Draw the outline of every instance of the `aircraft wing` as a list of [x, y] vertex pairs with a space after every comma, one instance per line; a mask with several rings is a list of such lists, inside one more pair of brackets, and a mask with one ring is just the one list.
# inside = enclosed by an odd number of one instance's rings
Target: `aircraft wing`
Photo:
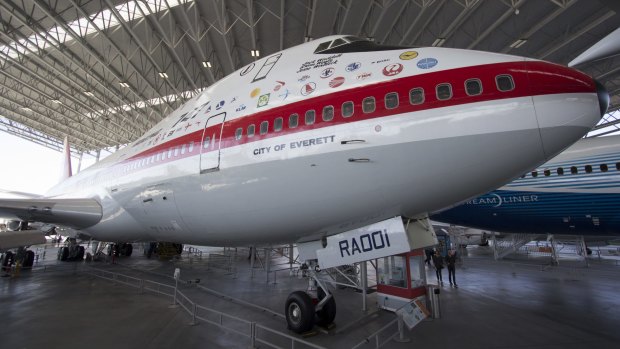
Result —
[[99, 222], [102, 217], [102, 208], [98, 201], [91, 199], [0, 199], [0, 217], [8, 219], [16, 219], [26, 221], [33, 221], [53, 224], [76, 229], [82, 229], [93, 225]]

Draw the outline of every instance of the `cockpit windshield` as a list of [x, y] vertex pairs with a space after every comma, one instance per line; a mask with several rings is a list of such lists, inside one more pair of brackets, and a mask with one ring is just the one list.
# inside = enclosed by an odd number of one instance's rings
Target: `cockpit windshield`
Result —
[[347, 36], [338, 38], [320, 43], [313, 53], [324, 54], [358, 52], [381, 51], [388, 50], [401, 49], [404, 47], [397, 46], [379, 45], [369, 40], [353, 36]]

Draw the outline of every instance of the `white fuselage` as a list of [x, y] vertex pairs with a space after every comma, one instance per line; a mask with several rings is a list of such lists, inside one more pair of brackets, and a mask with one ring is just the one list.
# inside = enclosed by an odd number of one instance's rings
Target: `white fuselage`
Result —
[[[316, 40], [256, 61], [209, 87], [136, 141], [52, 189], [48, 196], [63, 198], [95, 198], [102, 204], [104, 216], [99, 223], [81, 231], [97, 239], [107, 241], [167, 241], [209, 245], [264, 244], [312, 240], [396, 216], [408, 217], [434, 211], [497, 187], [549, 159], [581, 137], [601, 118], [593, 81], [581, 73], [552, 64], [511, 56], [451, 49], [427, 48], [333, 54], [314, 54]], [[479, 78], [480, 94], [474, 88], [467, 93], [465, 81]], [[441, 84], [451, 84], [451, 96], [441, 100], [442, 90]], [[419, 104], [412, 89], [424, 89], [424, 100]], [[305, 121], [308, 110], [316, 110], [313, 124]], [[290, 114], [298, 114], [298, 126], [289, 125]], [[503, 84], [507, 74], [513, 82], [512, 89]], [[353, 115], [345, 115], [352, 101]], [[261, 135], [261, 125], [267, 122], [266, 132]], [[255, 135], [248, 137], [253, 124]], [[369, 101], [374, 96], [374, 109]]]

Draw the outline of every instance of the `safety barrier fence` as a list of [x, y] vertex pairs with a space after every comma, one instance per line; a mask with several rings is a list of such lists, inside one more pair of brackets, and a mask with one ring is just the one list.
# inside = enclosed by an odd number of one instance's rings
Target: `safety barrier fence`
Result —
[[401, 331], [398, 327], [398, 323], [399, 319], [398, 318], [391, 321], [375, 332], [354, 346], [353, 345], [352, 349], [366, 348], [373, 348], [378, 349], [389, 343], [401, 335]]
[[302, 348], [325, 349], [324, 347], [314, 344], [282, 332], [272, 329], [260, 324], [200, 305], [193, 301], [175, 286], [168, 285], [135, 277], [96, 268], [88, 267], [83, 271], [87, 274], [116, 283], [139, 289], [141, 293], [145, 291], [149, 291], [172, 298], [172, 303], [181, 307], [192, 319], [191, 325], [196, 324], [198, 320], [218, 327], [224, 330], [232, 332], [249, 340], [251, 349], [257, 347], [257, 343], [276, 349], [291, 348]]

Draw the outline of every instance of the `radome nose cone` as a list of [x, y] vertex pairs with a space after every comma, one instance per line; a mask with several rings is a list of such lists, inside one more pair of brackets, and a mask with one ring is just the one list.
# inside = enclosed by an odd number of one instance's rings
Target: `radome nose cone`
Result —
[[602, 84], [598, 81], [595, 80], [596, 88], [601, 116], [602, 118], [606, 113], [610, 103], [610, 98], [608, 93], [606, 89], [603, 84]]

